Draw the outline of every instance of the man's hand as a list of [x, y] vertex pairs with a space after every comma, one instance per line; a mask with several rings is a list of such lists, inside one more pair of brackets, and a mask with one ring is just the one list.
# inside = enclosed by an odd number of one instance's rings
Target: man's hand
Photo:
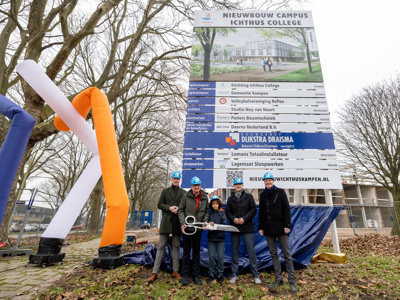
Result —
[[207, 230], [206, 226], [208, 225], [205, 223], [202, 225], [203, 229], [203, 230]]
[[240, 224], [239, 221], [239, 219], [237, 218], [235, 218], [234, 221], [235, 224]]
[[259, 234], [262, 236], [264, 236], [264, 231], [263, 230], [259, 230]]
[[291, 230], [289, 229], [291, 228], [286, 228], [285, 226], [284, 231], [284, 233], [287, 234], [289, 234]]
[[181, 230], [182, 234], [185, 234], [184, 229], [188, 226], [185, 224], [181, 226]]
[[169, 209], [172, 213], [177, 214], [178, 212], [178, 207], [176, 206], [171, 206]]
[[242, 218], [239, 219], [239, 224], [243, 225], [244, 223], [244, 219]]

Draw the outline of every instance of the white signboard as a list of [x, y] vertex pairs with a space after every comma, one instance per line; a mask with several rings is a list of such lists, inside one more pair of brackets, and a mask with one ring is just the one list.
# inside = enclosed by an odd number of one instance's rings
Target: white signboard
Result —
[[192, 168], [199, 169], [211, 169], [209, 168], [218, 169], [267, 169], [269, 170], [282, 169], [338, 169], [338, 164], [336, 160], [280, 160], [238, 159], [229, 159], [231, 160], [223, 159], [214, 160], [194, 159], [183, 159], [183, 168], [186, 169]]
[[292, 105], [301, 105], [316, 106], [314, 105], [323, 106], [327, 106], [327, 102], [326, 98], [251, 98], [229, 97], [188, 97], [188, 105], [244, 105], [248, 106], [255, 105], [277, 105], [281, 106]]
[[249, 123], [215, 123], [201, 122], [191, 123], [187, 122], [185, 129], [187, 131], [204, 131], [227, 132], [243, 131], [250, 132], [316, 132], [331, 132], [332, 130], [330, 123], [265, 123], [261, 124]]
[[194, 18], [194, 27], [259, 27], [263, 28], [274, 27], [314, 27], [312, 17], [311, 11], [195, 11]]
[[248, 123], [267, 122], [286, 122], [284, 123], [293, 122], [330, 122], [329, 115], [306, 115], [284, 114], [274, 114], [276, 115], [268, 114], [214, 114], [216, 115], [208, 114], [188, 114], [186, 120], [188, 122], [244, 122]]
[[267, 150], [269, 149], [261, 150], [256, 149], [252, 150], [248, 149], [224, 150], [192, 150], [184, 149], [184, 159], [191, 158], [227, 159], [237, 158], [246, 159], [258, 159], [262, 160], [269, 159], [336, 159], [336, 150], [315, 150], [311, 149], [307, 150], [288, 150], [284, 149], [280, 150]]
[[259, 90], [255, 89], [255, 90], [250, 89], [246, 90], [234, 90], [222, 89], [210, 90], [190, 89], [188, 93], [188, 97], [197, 96], [195, 97], [222, 96], [228, 96], [251, 97], [326, 97], [324, 90], [317, 91], [313, 90]]
[[189, 88], [192, 89], [254, 89], [293, 89], [297, 90], [301, 89], [308, 90], [324, 90], [324, 83], [302, 82], [197, 82], [191, 81], [193, 82], [189, 82]]
[[216, 106], [188, 106], [187, 111], [189, 113], [237, 113], [251, 114], [254, 113], [264, 113], [268, 114], [272, 113], [287, 114], [319, 114], [317, 115], [329, 114], [328, 107], [306, 107], [284, 106], [285, 107], [277, 106], [225, 106], [220, 105]]
[[[275, 180], [275, 185], [280, 188], [305, 189], [342, 189], [342, 185], [339, 170], [274, 170], [273, 173]], [[190, 188], [190, 178], [197, 175], [202, 181], [202, 188], [211, 188], [215, 187], [222, 188], [233, 188], [233, 182], [236, 177], [241, 177], [244, 182], [244, 188], [247, 189], [258, 188], [262, 189], [265, 187], [261, 177], [269, 170], [226, 170], [183, 170], [182, 175], [183, 179], [182, 188]]]
[[[200, 176], [204, 188], [232, 188], [235, 177], [243, 177], [245, 188], [263, 188], [262, 175], [272, 169], [277, 187], [286, 188], [295, 188], [341, 189], [341, 182], [332, 131], [315, 31], [311, 11], [197, 11], [194, 16], [193, 44], [191, 53], [190, 72], [185, 133], [182, 188], [190, 188], [190, 177]], [[209, 33], [214, 38], [208, 39]]]

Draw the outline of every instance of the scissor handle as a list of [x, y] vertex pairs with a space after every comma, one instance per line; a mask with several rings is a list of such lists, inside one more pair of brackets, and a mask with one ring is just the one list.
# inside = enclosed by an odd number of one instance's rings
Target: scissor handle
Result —
[[[193, 224], [196, 223], [196, 218], [193, 216], [186, 216], [185, 221], [185, 223], [189, 225], [189, 224]], [[192, 220], [194, 221], [190, 222], [188, 221], [192, 219]]]
[[[197, 231], [197, 227], [193, 225], [194, 226], [190, 226], [192, 224], [196, 222], [196, 218], [193, 216], [188, 216], [185, 218], [185, 222], [188, 226], [189, 225], [189, 227], [194, 228], [194, 232], [191, 233], [187, 233], [185, 230], [186, 228], [183, 229], [183, 233], [187, 235], [194, 235]], [[192, 220], [192, 222], [188, 222], [191, 220]]]
[[189, 228], [189, 227], [187, 227], [183, 228], [183, 233], [186, 235], [194, 235], [197, 231], [197, 227], [193, 226], [190, 227], [190, 228], [194, 228], [194, 232], [190, 233], [186, 232], [185, 229], [188, 228]]

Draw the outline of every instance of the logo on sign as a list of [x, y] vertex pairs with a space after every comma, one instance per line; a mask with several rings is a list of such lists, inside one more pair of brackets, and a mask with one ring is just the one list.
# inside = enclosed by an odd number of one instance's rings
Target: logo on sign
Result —
[[211, 13], [207, 13], [206, 17], [201, 19], [206, 20], [208, 21], [211, 20]]
[[226, 104], [227, 102], [226, 98], [220, 98], [219, 101], [221, 104]]
[[236, 145], [236, 141], [239, 140], [239, 133], [230, 133], [228, 137], [225, 138], [225, 142], [228, 143], [229, 143], [230, 146], [234, 146]]
[[201, 22], [203, 25], [210, 25], [214, 23], [212, 22], [216, 19], [211, 17], [211, 13], [207, 13], [206, 15], [207, 16], [200, 19], [202, 19]]

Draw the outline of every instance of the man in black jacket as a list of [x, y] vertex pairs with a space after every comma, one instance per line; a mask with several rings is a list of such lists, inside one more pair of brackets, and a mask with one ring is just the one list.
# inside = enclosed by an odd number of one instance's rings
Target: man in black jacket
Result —
[[243, 189], [243, 180], [237, 177], [234, 181], [234, 188], [235, 190], [228, 199], [226, 207], [226, 215], [231, 225], [232, 225], [238, 228], [240, 232], [238, 233], [231, 232], [232, 256], [232, 271], [233, 275], [230, 281], [231, 283], [235, 283], [237, 279], [239, 262], [239, 258], [240, 236], [242, 236], [249, 258], [252, 274], [254, 278], [254, 282], [257, 284], [261, 284], [261, 280], [259, 278], [259, 273], [257, 269], [257, 259], [255, 251], [254, 232], [254, 226], [252, 220], [256, 213], [257, 212], [255, 202], [253, 197], [250, 193], [246, 193]]
[[275, 283], [269, 286], [270, 289], [274, 289], [275, 287], [283, 284], [283, 279], [281, 271], [281, 266], [277, 250], [277, 244], [276, 240], [278, 240], [284, 255], [286, 268], [288, 275], [288, 279], [292, 292], [298, 291], [295, 286], [294, 269], [289, 247], [289, 240], [288, 235], [291, 229], [291, 215], [290, 208], [287, 196], [284, 190], [274, 186], [274, 178], [272, 174], [268, 172], [262, 177], [266, 188], [260, 195], [259, 204], [259, 231], [260, 235], [265, 236], [270, 250], [270, 254], [272, 258], [276, 279]]
[[148, 282], [151, 283], [155, 281], [157, 277], [165, 250], [170, 234], [172, 234], [172, 254], [173, 270], [172, 277], [182, 280], [182, 276], [178, 273], [179, 269], [179, 252], [181, 232], [178, 216], [178, 207], [182, 198], [186, 191], [180, 188], [179, 185], [181, 177], [181, 173], [178, 171], [174, 171], [171, 177], [172, 185], [169, 187], [163, 190], [159, 198], [158, 207], [162, 212], [162, 218], [159, 235], [160, 237], [153, 270], [152, 275], [148, 278]]

